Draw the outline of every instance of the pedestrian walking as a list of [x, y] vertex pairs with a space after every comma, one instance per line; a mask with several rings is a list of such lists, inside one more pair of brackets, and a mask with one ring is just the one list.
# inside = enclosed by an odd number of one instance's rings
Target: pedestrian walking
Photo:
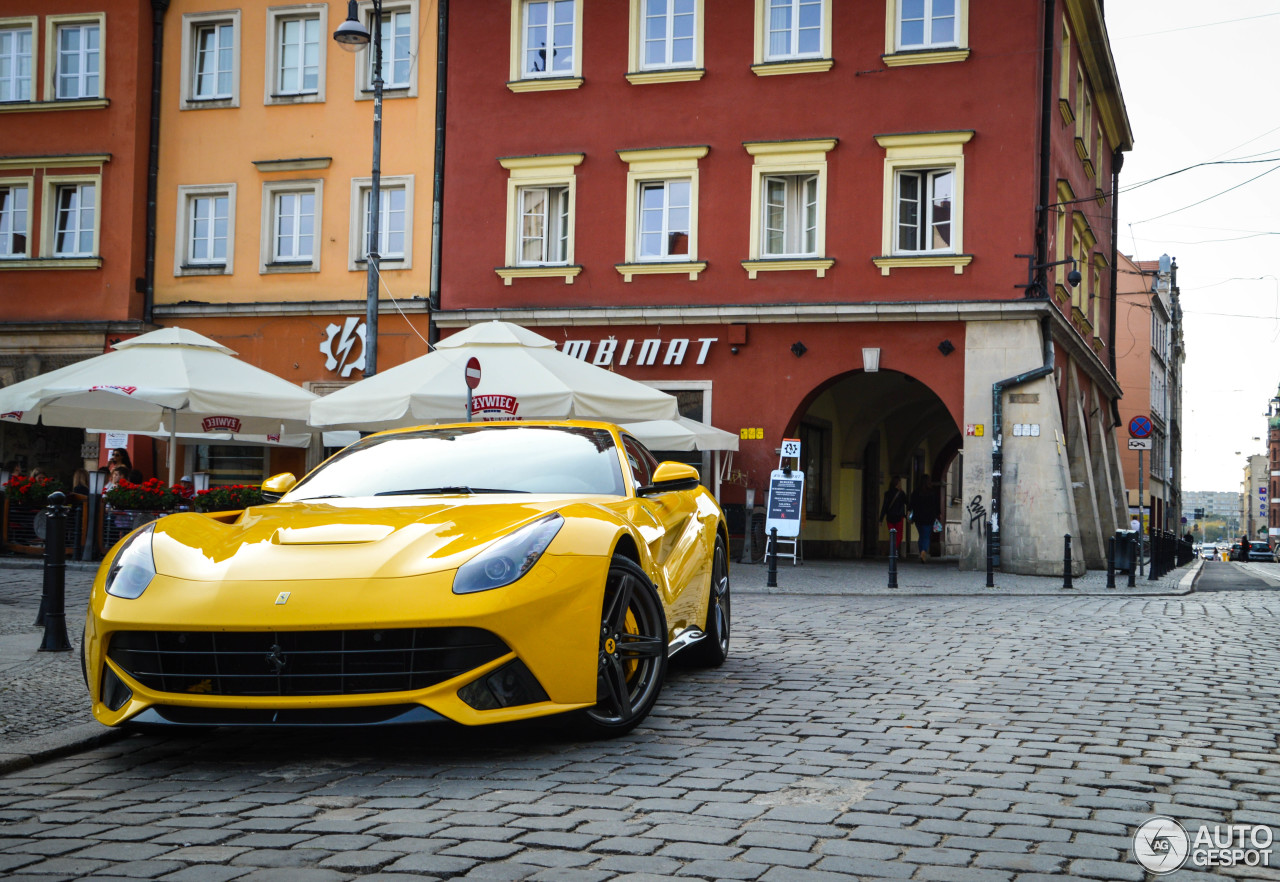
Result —
[[904, 523], [908, 502], [907, 496], [900, 486], [902, 477], [896, 475], [891, 478], [889, 487], [883, 497], [879, 520], [886, 521], [889, 530], [896, 530], [897, 539], [900, 544], [904, 537]]
[[939, 521], [940, 509], [937, 489], [933, 484], [928, 474], [923, 474], [919, 483], [910, 500], [911, 519], [917, 530], [919, 556], [921, 563], [925, 563], [931, 547], [933, 533], [942, 527]]

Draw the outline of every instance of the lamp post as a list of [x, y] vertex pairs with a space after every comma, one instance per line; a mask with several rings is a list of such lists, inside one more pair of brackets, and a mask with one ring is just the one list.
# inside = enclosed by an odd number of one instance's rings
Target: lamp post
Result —
[[95, 554], [98, 535], [97, 525], [98, 521], [97, 512], [99, 500], [106, 484], [107, 474], [96, 469], [87, 473], [89, 481], [88, 487], [89, 491], [87, 505], [87, 523], [81, 557], [83, 561], [93, 560]]
[[373, 35], [359, 20], [357, 0], [349, 0], [347, 19], [334, 31], [333, 38], [344, 50], [355, 53], [372, 43], [374, 54], [372, 69], [372, 83], [374, 95], [373, 153], [370, 194], [366, 292], [366, 331], [364, 343], [364, 377], [369, 378], [377, 372], [377, 359], [379, 276], [380, 168], [382, 103], [382, 0], [372, 0], [373, 24]]

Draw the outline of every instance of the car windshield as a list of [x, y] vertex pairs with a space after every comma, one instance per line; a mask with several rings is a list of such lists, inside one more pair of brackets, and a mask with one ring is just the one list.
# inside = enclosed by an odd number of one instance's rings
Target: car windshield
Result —
[[368, 438], [335, 455], [286, 494], [283, 501], [348, 497], [500, 493], [504, 492], [626, 495], [614, 436], [608, 430], [580, 427], [516, 426], [487, 426], [481, 425], [422, 430]]

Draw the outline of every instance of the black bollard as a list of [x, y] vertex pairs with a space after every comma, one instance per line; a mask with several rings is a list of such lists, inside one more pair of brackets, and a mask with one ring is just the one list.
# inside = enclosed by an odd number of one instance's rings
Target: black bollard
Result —
[[897, 571], [897, 529], [890, 529], [890, 550], [889, 559], [888, 588], [898, 588]]
[[1063, 589], [1073, 589], [1072, 576], [1071, 534], [1064, 534], [1064, 562]]
[[1130, 550], [1130, 566], [1128, 570], [1128, 578], [1127, 585], [1130, 589], [1135, 587], [1135, 582], [1138, 560], [1137, 555], [1141, 553], [1136, 539], [1131, 533], [1128, 539]]
[[985, 527], [987, 533], [986, 576], [985, 588], [995, 588], [994, 577], [994, 553], [990, 526], [988, 523]]
[[1106, 588], [1111, 589], [1116, 589], [1115, 574], [1115, 563], [1116, 543], [1115, 536], [1108, 538], [1107, 547], [1107, 577]]
[[777, 528], [775, 527], [770, 530], [769, 540], [768, 555], [767, 587], [777, 587]]
[[1160, 534], [1157, 532], [1151, 536], [1151, 552], [1148, 570], [1148, 581], [1153, 581], [1158, 579], [1162, 574], [1161, 570], [1162, 556], [1162, 542]]
[[44, 581], [47, 601], [44, 612], [44, 635], [40, 651], [71, 651], [71, 646], [67, 632], [65, 618], [65, 532], [67, 509], [63, 504], [65, 497], [60, 491], [49, 495], [48, 517], [45, 541]]

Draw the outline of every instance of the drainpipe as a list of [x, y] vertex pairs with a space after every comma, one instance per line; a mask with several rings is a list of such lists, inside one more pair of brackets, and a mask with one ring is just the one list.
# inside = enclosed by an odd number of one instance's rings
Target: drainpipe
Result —
[[171, 0], [151, 0], [153, 16], [153, 54], [150, 117], [150, 137], [147, 178], [146, 239], [144, 275], [142, 282], [142, 292], [144, 296], [143, 320], [146, 325], [152, 324], [154, 301], [156, 237], [157, 191], [159, 155], [160, 113], [163, 36], [164, 17]]
[[444, 173], [447, 77], [447, 45], [449, 0], [438, 0], [436, 115], [434, 158], [431, 269], [428, 306], [429, 314], [428, 343], [434, 345], [439, 339], [439, 330], [434, 316], [441, 308], [441, 294], [440, 283], [442, 246], [442, 216], [444, 196]]
[[[1117, 281], [1118, 277], [1118, 253], [1119, 214], [1118, 207], [1119, 185], [1119, 175], [1124, 163], [1124, 153], [1118, 149], [1113, 152], [1111, 182], [1111, 233], [1112, 245], [1110, 277], [1110, 289], [1112, 293], [1109, 310], [1108, 361], [1110, 372], [1114, 378], [1117, 370], [1116, 357], [1116, 328], [1118, 309]], [[1119, 426], [1121, 422], [1118, 406], [1118, 399], [1111, 398], [1111, 411], [1114, 425]]]
[[[1054, 86], [1053, 63], [1056, 44], [1056, 0], [1044, 0], [1041, 106], [1040, 131], [1039, 186], [1036, 225], [1036, 263], [1042, 267], [1048, 262], [1048, 243], [1053, 93]], [[1023, 385], [1051, 374], [1055, 370], [1050, 318], [1046, 316], [1040, 321], [1045, 361], [1040, 367], [996, 382], [992, 387], [992, 473], [991, 508], [987, 542], [988, 565], [991, 570], [1001, 565], [1000, 522], [1003, 458], [1003, 392], [1010, 388]], [[1036, 283], [1037, 297], [1049, 300], [1048, 282], [1045, 268], [1040, 268]]]

